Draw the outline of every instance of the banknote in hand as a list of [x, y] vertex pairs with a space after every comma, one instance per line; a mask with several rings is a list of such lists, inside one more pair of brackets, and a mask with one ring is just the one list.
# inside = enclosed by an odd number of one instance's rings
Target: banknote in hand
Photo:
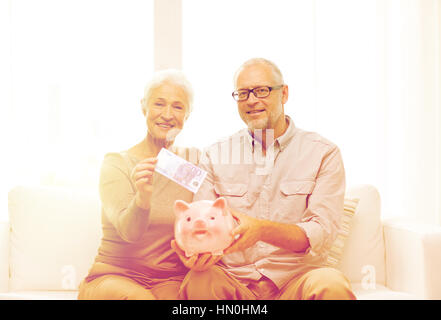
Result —
[[207, 172], [203, 170], [197, 166], [176, 155], [170, 151], [164, 148], [162, 148], [158, 154], [157, 158], [158, 160], [154, 170], [163, 175], [194, 193], [198, 191], [202, 183], [206, 176]]

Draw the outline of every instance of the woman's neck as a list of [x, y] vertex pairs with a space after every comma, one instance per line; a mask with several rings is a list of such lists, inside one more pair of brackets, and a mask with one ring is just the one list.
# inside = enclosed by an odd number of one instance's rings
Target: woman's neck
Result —
[[150, 134], [146, 134], [148, 135], [139, 143], [133, 147], [128, 150], [128, 152], [140, 160], [153, 157], [156, 157], [159, 152], [162, 148], [169, 148], [173, 145], [173, 141], [167, 141], [153, 138]]
[[172, 146], [174, 141], [168, 141], [164, 139], [157, 139], [152, 136], [148, 133], [146, 137], [143, 141], [142, 144], [143, 144], [143, 148], [146, 152], [147, 153], [153, 157], [157, 155], [162, 148], [164, 148], [168, 149]]

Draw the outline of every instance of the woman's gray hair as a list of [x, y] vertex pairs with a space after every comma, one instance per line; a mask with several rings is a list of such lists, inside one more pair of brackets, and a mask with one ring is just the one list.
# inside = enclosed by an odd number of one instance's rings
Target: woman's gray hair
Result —
[[271, 68], [275, 81], [279, 84], [283, 84], [284, 82], [283, 76], [280, 70], [277, 65], [273, 62], [267, 59], [258, 57], [259, 58], [253, 58], [246, 61], [241, 65], [235, 73], [234, 75], [233, 82], [234, 88], [236, 88], [237, 80], [238, 76], [243, 69], [248, 66], [258, 64], [263, 64], [268, 66]]
[[163, 84], [168, 83], [181, 87], [185, 92], [187, 96], [188, 100], [188, 108], [186, 116], [187, 119], [193, 108], [193, 89], [191, 84], [188, 80], [185, 75], [181, 70], [173, 69], [166, 69], [155, 72], [152, 78], [149, 83], [145, 86], [144, 93], [144, 97], [141, 103], [142, 110], [146, 112], [148, 111], [148, 102], [152, 94], [153, 90], [159, 87]]

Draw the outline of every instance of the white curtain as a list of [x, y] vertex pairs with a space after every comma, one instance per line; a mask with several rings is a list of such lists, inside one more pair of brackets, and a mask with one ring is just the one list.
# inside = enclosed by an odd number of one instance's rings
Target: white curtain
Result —
[[7, 195], [10, 185], [11, 177], [9, 174], [10, 168], [7, 167], [11, 162], [6, 160], [11, 156], [10, 142], [11, 138], [8, 122], [10, 121], [12, 111], [12, 85], [11, 81], [12, 77], [11, 68], [11, 61], [10, 38], [11, 33], [10, 22], [10, 3], [7, 1], [0, 1], [0, 137], [1, 141], [0, 174], [0, 220], [7, 218]]
[[383, 217], [403, 216], [431, 223], [439, 223], [441, 215], [440, 162], [441, 143], [440, 90], [440, 43], [441, 39], [440, 20], [440, 0], [325, 1], [316, 1], [318, 98], [317, 130], [328, 132], [341, 147], [347, 168], [349, 184], [371, 183], [379, 189], [383, 202]]
[[380, 85], [378, 105], [384, 110], [382, 128], [385, 137], [384, 148], [386, 165], [384, 169], [383, 196], [389, 199], [387, 210], [391, 214], [416, 218], [429, 223], [441, 223], [441, 170], [441, 95], [440, 69], [441, 55], [440, 49], [441, 41], [441, 2], [437, 0], [390, 0], [388, 1], [379, 1], [379, 37], [381, 53], [379, 64], [381, 72], [378, 80]]

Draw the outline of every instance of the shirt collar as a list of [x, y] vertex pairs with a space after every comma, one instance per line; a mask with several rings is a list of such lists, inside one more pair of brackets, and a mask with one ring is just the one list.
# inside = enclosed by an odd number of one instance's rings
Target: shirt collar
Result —
[[[295, 134], [296, 130], [295, 124], [294, 123], [292, 119], [287, 115], [285, 115], [285, 118], [288, 122], [288, 126], [285, 132], [281, 136], [276, 139], [274, 143], [278, 145], [280, 149], [280, 151], [283, 151], [289, 143]], [[254, 144], [256, 143], [260, 143], [258, 140], [254, 139], [249, 130], [246, 129], [246, 135], [250, 144], [254, 151]]]
[[288, 122], [288, 126], [284, 134], [283, 134], [275, 140], [278, 141], [280, 149], [280, 151], [283, 151], [289, 143], [294, 136], [296, 131], [296, 128], [294, 123], [292, 119], [287, 115], [286, 114], [285, 118]]

